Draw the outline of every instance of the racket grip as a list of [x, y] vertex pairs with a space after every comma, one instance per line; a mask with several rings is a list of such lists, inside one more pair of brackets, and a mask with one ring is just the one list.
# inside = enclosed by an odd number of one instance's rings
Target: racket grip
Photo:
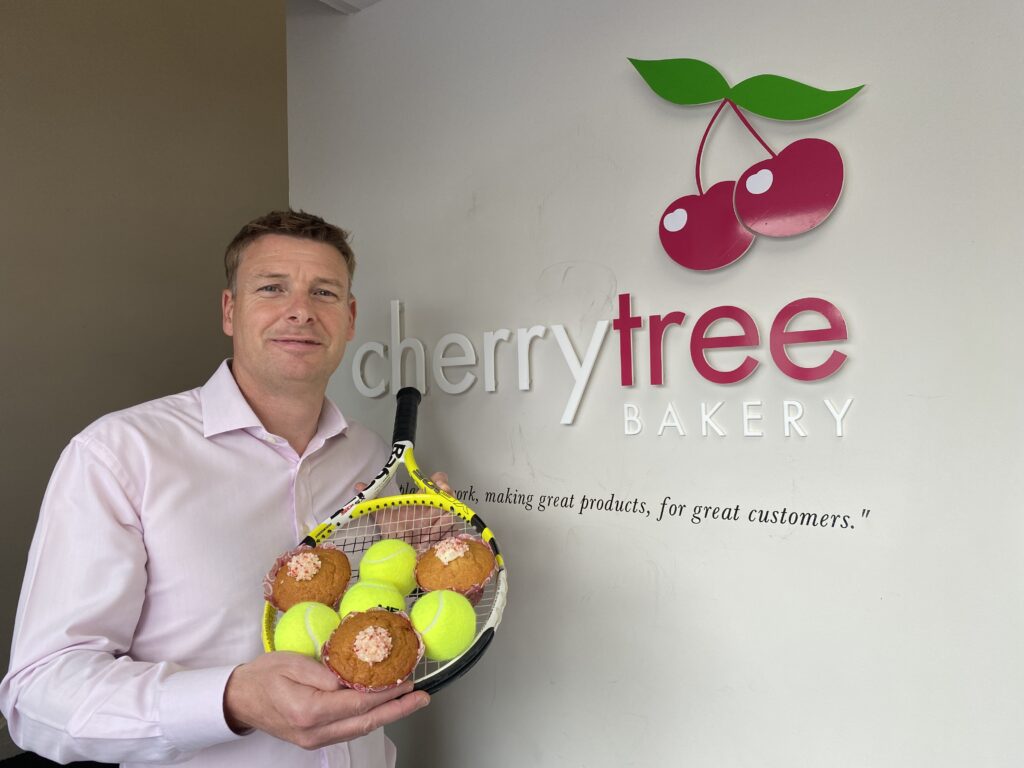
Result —
[[397, 407], [393, 435], [393, 443], [404, 441], [415, 443], [418, 404], [421, 400], [421, 394], [415, 387], [405, 387], [396, 394]]

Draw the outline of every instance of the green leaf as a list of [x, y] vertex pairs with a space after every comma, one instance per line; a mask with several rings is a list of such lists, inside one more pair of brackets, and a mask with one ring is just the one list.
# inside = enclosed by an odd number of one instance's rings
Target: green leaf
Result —
[[696, 59], [641, 60], [629, 59], [638, 72], [657, 95], [673, 103], [683, 105], [697, 105], [720, 101], [726, 97], [729, 92], [729, 85], [725, 78], [711, 65]]
[[776, 75], [757, 75], [741, 82], [732, 88], [728, 96], [734, 103], [748, 111], [766, 118], [784, 121], [797, 121], [818, 117], [834, 110], [846, 102], [862, 89], [863, 85], [840, 91], [827, 91]]

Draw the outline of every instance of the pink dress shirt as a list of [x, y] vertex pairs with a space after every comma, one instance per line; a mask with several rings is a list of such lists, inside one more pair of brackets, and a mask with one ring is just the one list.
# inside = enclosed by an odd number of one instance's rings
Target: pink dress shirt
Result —
[[0, 687], [0, 705], [17, 744], [61, 762], [85, 759], [134, 765], [171, 762], [187, 766], [302, 768], [387, 768], [395, 764], [395, 748], [380, 730], [358, 740], [311, 752], [258, 732], [238, 737], [225, 724], [222, 703], [225, 684], [232, 668], [261, 654], [262, 579], [276, 556], [290, 548], [323, 517], [340, 507], [354, 492], [354, 483], [374, 475], [386, 458], [386, 446], [376, 434], [346, 421], [334, 403], [325, 400], [316, 434], [301, 457], [282, 439], [266, 432], [238, 388], [226, 361], [203, 387], [104, 416], [75, 437], [62, 454], [47, 489], [29, 557], [16, 620], [10, 668]]

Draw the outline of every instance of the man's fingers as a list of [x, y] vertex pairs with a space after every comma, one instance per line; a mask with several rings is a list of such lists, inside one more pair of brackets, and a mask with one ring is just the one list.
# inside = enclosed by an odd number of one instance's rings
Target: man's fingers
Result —
[[[403, 718], [428, 705], [430, 701], [429, 695], [422, 691], [418, 691], [385, 701], [363, 713], [326, 725], [318, 731], [317, 738], [322, 744], [327, 744], [345, 741], [360, 737]], [[370, 694], [366, 696], [374, 696], [378, 694]]]
[[325, 666], [303, 655], [286, 651], [278, 651], [273, 654], [278, 657], [279, 669], [281, 674], [298, 685], [314, 688], [320, 691], [329, 692], [338, 691], [342, 686], [336, 675]]
[[361, 694], [363, 702], [365, 702], [363, 711], [367, 712], [390, 701], [409, 694], [413, 693], [413, 683], [407, 680], [400, 685], [388, 690], [372, 693]]
[[362, 717], [376, 708], [397, 698], [412, 693], [413, 684], [407, 681], [401, 685], [385, 691], [373, 693], [362, 693], [345, 687], [335, 691], [315, 691], [312, 698], [305, 703], [306, 712], [313, 722], [308, 725], [327, 726], [345, 719]]
[[455, 523], [453, 519], [450, 515], [445, 515], [444, 517], [433, 520], [430, 525], [427, 534], [427, 540], [430, 542], [436, 542], [454, 533], [456, 529]]
[[449, 479], [446, 473], [442, 472], [434, 472], [430, 479], [443, 490], [448, 493], [452, 493], [452, 489], [449, 484]]

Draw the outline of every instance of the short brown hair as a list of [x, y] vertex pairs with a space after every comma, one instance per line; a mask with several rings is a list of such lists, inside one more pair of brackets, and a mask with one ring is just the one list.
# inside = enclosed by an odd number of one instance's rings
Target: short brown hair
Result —
[[350, 291], [356, 264], [355, 256], [348, 242], [349, 233], [313, 214], [289, 209], [270, 212], [246, 224], [235, 236], [227, 247], [224, 258], [227, 286], [233, 294], [236, 288], [236, 274], [242, 253], [246, 247], [263, 235], [278, 234], [326, 243], [334, 247], [345, 261], [349, 273]]

